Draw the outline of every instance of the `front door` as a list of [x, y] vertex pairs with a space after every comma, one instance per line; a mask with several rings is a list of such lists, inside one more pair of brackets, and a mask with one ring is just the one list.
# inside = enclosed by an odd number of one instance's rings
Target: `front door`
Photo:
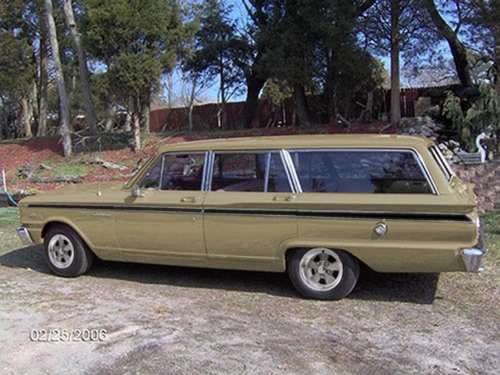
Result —
[[126, 260], [144, 262], [163, 262], [167, 259], [206, 258], [206, 251], [204, 242], [203, 229], [202, 204], [206, 193], [202, 189], [202, 179], [205, 162], [205, 153], [167, 153], [158, 158], [139, 183], [142, 193], [141, 197], [128, 196], [116, 210], [116, 228], [118, 240]]
[[251, 263], [271, 265], [278, 261], [277, 255], [279, 247], [283, 242], [297, 234], [296, 197], [292, 190], [279, 152], [215, 152], [210, 190], [207, 194], [204, 202], [205, 224], [205, 234], [208, 256], [211, 261], [220, 261], [239, 269], [238, 262], [245, 266], [241, 268], [252, 268]]

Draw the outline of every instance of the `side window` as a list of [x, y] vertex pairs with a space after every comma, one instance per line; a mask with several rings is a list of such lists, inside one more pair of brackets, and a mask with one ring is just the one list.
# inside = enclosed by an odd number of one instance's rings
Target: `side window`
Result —
[[201, 190], [204, 163], [205, 157], [205, 153], [198, 153], [194, 154], [167, 154], [161, 157], [150, 169], [143, 178], [139, 186], [144, 189], [153, 190]]
[[212, 191], [230, 191], [253, 192], [289, 192], [291, 191], [286, 172], [278, 152], [229, 152], [227, 153], [216, 153], [214, 160], [214, 168], [212, 177], [211, 188]]
[[164, 156], [163, 169], [160, 182], [161, 186], [161, 190], [174, 190], [178, 191], [183, 190], [189, 190], [194, 191], [201, 190], [205, 157], [205, 153], [197, 153], [195, 154], [167, 154]]
[[421, 193], [433, 193], [429, 183], [420, 165], [411, 151], [383, 151], [333, 150], [331, 151], [296, 151], [291, 154], [304, 192], [370, 193], [416, 194]]
[[143, 177], [140, 183], [139, 182], [139, 187], [143, 189], [154, 190], [159, 190], [160, 182], [160, 178], [163, 160], [163, 157], [160, 157], [153, 165], [147, 173]]

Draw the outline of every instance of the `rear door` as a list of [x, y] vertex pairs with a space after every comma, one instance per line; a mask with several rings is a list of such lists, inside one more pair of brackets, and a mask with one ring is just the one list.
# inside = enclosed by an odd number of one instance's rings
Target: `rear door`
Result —
[[213, 168], [211, 172], [211, 185], [204, 202], [206, 244], [209, 260], [244, 261], [251, 269], [251, 262], [262, 263], [277, 261], [277, 252], [281, 242], [297, 235], [296, 198], [279, 151], [254, 151], [240, 152], [213, 152]]

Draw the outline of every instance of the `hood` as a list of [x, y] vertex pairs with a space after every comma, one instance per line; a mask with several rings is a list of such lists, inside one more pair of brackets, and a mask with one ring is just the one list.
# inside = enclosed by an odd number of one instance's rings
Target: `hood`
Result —
[[64, 186], [64, 187], [46, 192], [40, 192], [35, 195], [27, 197], [21, 200], [20, 204], [23, 205], [37, 203], [71, 203], [84, 202], [88, 203], [101, 201], [104, 199], [111, 199], [117, 196], [117, 193], [124, 191], [123, 184], [121, 183], [91, 183], [89, 184], [76, 184]]

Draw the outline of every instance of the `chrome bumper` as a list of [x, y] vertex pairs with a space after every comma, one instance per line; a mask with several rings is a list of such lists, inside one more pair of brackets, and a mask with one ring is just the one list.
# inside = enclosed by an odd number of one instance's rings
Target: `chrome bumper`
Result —
[[16, 231], [18, 236], [23, 243], [24, 244], [28, 246], [33, 245], [34, 243], [33, 239], [32, 239], [30, 234], [27, 228], [26, 228], [22, 226], [20, 227], [18, 227]]
[[484, 269], [481, 266], [482, 259], [486, 252], [486, 250], [482, 249], [474, 248], [465, 249], [461, 250], [461, 255], [466, 268], [467, 272], [480, 272]]

